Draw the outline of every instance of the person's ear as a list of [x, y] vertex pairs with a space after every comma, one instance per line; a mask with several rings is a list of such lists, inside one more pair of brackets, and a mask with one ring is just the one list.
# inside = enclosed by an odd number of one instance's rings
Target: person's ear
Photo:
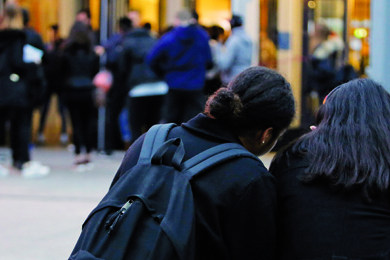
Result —
[[259, 145], [263, 145], [265, 144], [272, 139], [273, 133], [273, 128], [271, 127], [261, 131], [257, 132], [256, 136], [255, 137], [255, 142]]

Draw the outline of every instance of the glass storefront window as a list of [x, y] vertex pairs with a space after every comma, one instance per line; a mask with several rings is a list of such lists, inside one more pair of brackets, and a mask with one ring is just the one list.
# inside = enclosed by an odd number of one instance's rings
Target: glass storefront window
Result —
[[349, 28], [348, 32], [349, 44], [349, 56], [348, 54], [349, 61], [358, 71], [361, 76], [365, 76], [365, 70], [369, 63], [369, 51], [370, 17], [371, 12], [370, 8], [371, 0], [350, 0], [349, 11]]
[[[307, 26], [309, 38], [309, 53], [313, 53], [313, 51], [317, 48], [319, 44], [317, 34], [318, 36], [318, 29], [323, 26], [327, 27], [329, 29], [330, 33], [329, 37], [340, 43], [340, 48], [345, 48], [345, 27], [346, 29], [345, 20], [346, 15], [345, 10], [346, 0], [313, 0], [308, 2], [309, 11], [308, 16], [308, 26]], [[344, 61], [345, 51], [340, 49], [340, 56], [336, 58], [338, 59], [339, 67]]]
[[260, 0], [260, 31], [259, 44], [260, 42], [259, 51], [259, 64], [266, 67], [274, 69], [278, 68], [277, 67], [277, 51], [278, 41], [277, 18], [277, 0]]

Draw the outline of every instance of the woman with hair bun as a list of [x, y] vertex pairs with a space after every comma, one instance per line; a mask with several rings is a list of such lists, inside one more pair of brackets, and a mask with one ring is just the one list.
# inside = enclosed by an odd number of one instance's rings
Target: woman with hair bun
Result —
[[[196, 216], [195, 227], [196, 235], [194, 259], [273, 259], [275, 254], [276, 230], [275, 216], [276, 212], [276, 191], [274, 178], [267, 170], [261, 161], [248, 158], [240, 157], [223, 163], [195, 177], [191, 182]], [[280, 136], [291, 123], [295, 113], [295, 103], [290, 85], [279, 73], [263, 67], [251, 67], [239, 74], [227, 87], [220, 88], [209, 99], [205, 107], [205, 111], [182, 125], [175, 127], [169, 132], [168, 139], [179, 138], [183, 141], [185, 149], [184, 161], [212, 147], [225, 143], [234, 143], [241, 144], [250, 152], [258, 156], [265, 154], [274, 146]], [[112, 183], [111, 187], [131, 168], [136, 165], [145, 136], [141, 136], [129, 149]]]
[[380, 85], [369, 79], [357, 79], [335, 88], [325, 99], [317, 114], [317, 126], [312, 128], [311, 132], [303, 136], [277, 155], [271, 165], [270, 171], [276, 178], [278, 185], [278, 230], [277, 259], [357, 259], [389, 259], [390, 253], [390, 94]]

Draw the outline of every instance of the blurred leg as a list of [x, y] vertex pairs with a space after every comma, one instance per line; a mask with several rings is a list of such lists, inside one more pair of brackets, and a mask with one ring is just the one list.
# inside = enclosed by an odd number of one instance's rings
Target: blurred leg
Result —
[[180, 124], [183, 122], [181, 121], [185, 100], [183, 100], [183, 91], [180, 90], [170, 89], [166, 96], [164, 103], [162, 119], [164, 123], [173, 123]]
[[16, 109], [11, 112], [11, 126], [10, 130], [11, 142], [12, 155], [14, 166], [20, 169], [23, 163], [30, 161], [30, 157], [29, 148], [31, 136], [31, 127], [32, 111], [29, 109]]
[[80, 115], [80, 112], [77, 106], [74, 106], [73, 104], [68, 106], [68, 109], [72, 123], [73, 143], [75, 147], [75, 153], [76, 155], [80, 154], [81, 150], [82, 140], [82, 119]]

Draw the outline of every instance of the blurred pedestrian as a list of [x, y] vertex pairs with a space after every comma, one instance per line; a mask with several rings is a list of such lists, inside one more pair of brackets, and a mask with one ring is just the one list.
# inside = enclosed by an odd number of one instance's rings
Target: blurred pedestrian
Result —
[[23, 31], [25, 32], [27, 39], [28, 44], [32, 45], [34, 47], [39, 49], [43, 51], [45, 51], [45, 46], [43, 42], [42, 37], [32, 28], [31, 28], [29, 24], [30, 20], [30, 15], [28, 10], [24, 8], [22, 8], [23, 20], [23, 27], [24, 25]]
[[53, 95], [57, 95], [57, 100], [58, 110], [61, 120], [61, 130], [60, 141], [63, 146], [68, 142], [66, 111], [63, 95], [61, 91], [61, 62], [60, 58], [62, 45], [64, 41], [59, 34], [59, 25], [51, 25], [50, 28], [50, 37], [49, 42], [46, 46], [46, 52], [43, 58], [43, 63], [47, 84], [47, 88], [45, 94], [43, 98], [42, 105], [40, 109], [40, 118], [38, 132], [38, 136], [37, 140], [40, 145], [44, 144], [46, 140], [44, 134], [44, 130], [47, 117]]
[[132, 22], [128, 17], [121, 17], [118, 22], [119, 28], [119, 32], [114, 34], [105, 42], [103, 42], [101, 46], [96, 47], [95, 49], [101, 56], [104, 52], [106, 55], [106, 69], [112, 73], [113, 77], [113, 83], [106, 96], [106, 101], [105, 144], [104, 150], [107, 155], [111, 155], [114, 149], [124, 149], [125, 145], [121, 134], [119, 117], [125, 105], [126, 98], [128, 91], [126, 87], [126, 83], [120, 76], [120, 72], [121, 68], [118, 64], [119, 58], [122, 57], [124, 37], [133, 29]]
[[81, 22], [87, 26], [88, 28], [88, 35], [90, 38], [91, 43], [93, 46], [97, 46], [99, 43], [100, 36], [98, 31], [94, 31], [91, 24], [91, 13], [89, 9], [87, 8], [83, 8], [77, 12], [75, 22]]
[[317, 115], [317, 123], [310, 133], [303, 136], [277, 155], [270, 167], [270, 171], [276, 178], [278, 185], [278, 230], [277, 259], [387, 259], [390, 254], [390, 147], [390, 95], [383, 87], [369, 79], [357, 79], [337, 87], [326, 97], [325, 102], [319, 109]]
[[221, 79], [223, 84], [228, 84], [234, 77], [247, 68], [251, 66], [252, 62], [252, 46], [253, 44], [251, 39], [244, 30], [242, 17], [237, 15], [232, 15], [232, 18], [230, 20], [231, 30], [231, 34], [227, 39], [225, 44], [220, 43], [216, 51], [216, 61], [219, 68], [221, 72]]
[[[309, 82], [309, 93], [315, 91], [318, 98], [318, 104], [321, 104], [324, 98], [333, 88], [337, 86], [336, 79], [337, 70], [339, 70], [342, 59], [342, 53], [344, 49], [344, 44], [341, 39], [334, 34], [331, 38], [332, 32], [328, 26], [322, 23], [316, 23], [314, 31], [310, 36], [310, 51], [308, 80]], [[313, 114], [318, 108], [318, 106], [312, 108]]]
[[139, 10], [135, 9], [131, 9], [128, 13], [128, 17], [132, 22], [133, 29], [134, 28], [138, 28], [142, 26], [141, 23], [141, 15]]
[[69, 36], [65, 44], [64, 51], [61, 62], [61, 70], [64, 76], [63, 82], [64, 82], [63, 90], [67, 108], [69, 112], [72, 124], [73, 143], [75, 147], [75, 156], [74, 165], [76, 169], [82, 171], [86, 169], [86, 166], [91, 166], [91, 152], [96, 145], [97, 135], [97, 109], [94, 102], [94, 94], [95, 88], [92, 81], [99, 70], [99, 58], [94, 52], [91, 40], [89, 36], [89, 28], [83, 22], [76, 22], [71, 29]]
[[[32, 95], [31, 80], [32, 74], [40, 60], [39, 56], [41, 51], [33, 48], [33, 49], [24, 50], [27, 44], [27, 37], [24, 31], [22, 10], [15, 1], [8, 0], [5, 5], [4, 15], [1, 20], [0, 27], [0, 118], [10, 121], [10, 143], [12, 151], [12, 165], [15, 169], [20, 170], [22, 175], [26, 177], [30, 177], [43, 176], [49, 173], [49, 168], [38, 163], [30, 161], [30, 152], [29, 148], [31, 136], [31, 124], [33, 104]], [[0, 174], [5, 175], [7, 172], [7, 168], [1, 167]], [[34, 54], [34, 59], [28, 54]]]
[[148, 63], [156, 74], [164, 78], [169, 87], [169, 91], [165, 101], [162, 118], [163, 122], [173, 122], [179, 124], [188, 120], [200, 112], [205, 102], [203, 90], [205, 80], [206, 68], [211, 67], [212, 63], [211, 51], [208, 42], [209, 38], [207, 34], [201, 27], [197, 25], [189, 10], [185, 9], [177, 13], [175, 23], [175, 28], [163, 35], [151, 51], [147, 58]]
[[121, 54], [123, 47], [123, 40], [126, 34], [127, 34], [133, 29], [132, 23], [130, 19], [126, 17], [121, 17], [118, 22], [119, 31], [111, 36], [104, 42], [102, 42], [101, 46], [96, 46], [95, 51], [102, 56], [104, 52], [107, 56], [106, 68], [114, 72], [118, 69], [116, 67], [118, 58]]
[[157, 41], [150, 33], [148, 29], [144, 28], [136, 28], [126, 36], [123, 45], [123, 53], [119, 60], [119, 66], [121, 69], [121, 76], [126, 85], [128, 99], [129, 121], [131, 136], [130, 144], [132, 143], [152, 126], [160, 121], [161, 113], [161, 109], [165, 95], [168, 91], [168, 86], [165, 81], [154, 73], [146, 62], [145, 58]]
[[23, 30], [26, 35], [26, 41], [27, 45], [36, 48], [42, 52], [39, 61], [32, 63], [30, 63], [30, 67], [28, 71], [28, 76], [27, 76], [30, 93], [30, 98], [34, 109], [41, 106], [43, 102], [43, 97], [45, 96], [47, 89], [47, 85], [44, 68], [42, 64], [42, 60], [45, 55], [46, 51], [41, 35], [29, 26], [30, 17], [29, 13], [27, 9], [22, 8], [23, 20]]
[[207, 70], [205, 83], [204, 92], [206, 95], [210, 95], [214, 93], [215, 91], [221, 87], [222, 83], [220, 70], [217, 63], [217, 51], [219, 43], [220, 42], [222, 41], [225, 32], [223, 28], [219, 26], [215, 25], [211, 26], [208, 30], [210, 37], [210, 38], [209, 42], [212, 53], [213, 61], [213, 66], [208, 70]]

